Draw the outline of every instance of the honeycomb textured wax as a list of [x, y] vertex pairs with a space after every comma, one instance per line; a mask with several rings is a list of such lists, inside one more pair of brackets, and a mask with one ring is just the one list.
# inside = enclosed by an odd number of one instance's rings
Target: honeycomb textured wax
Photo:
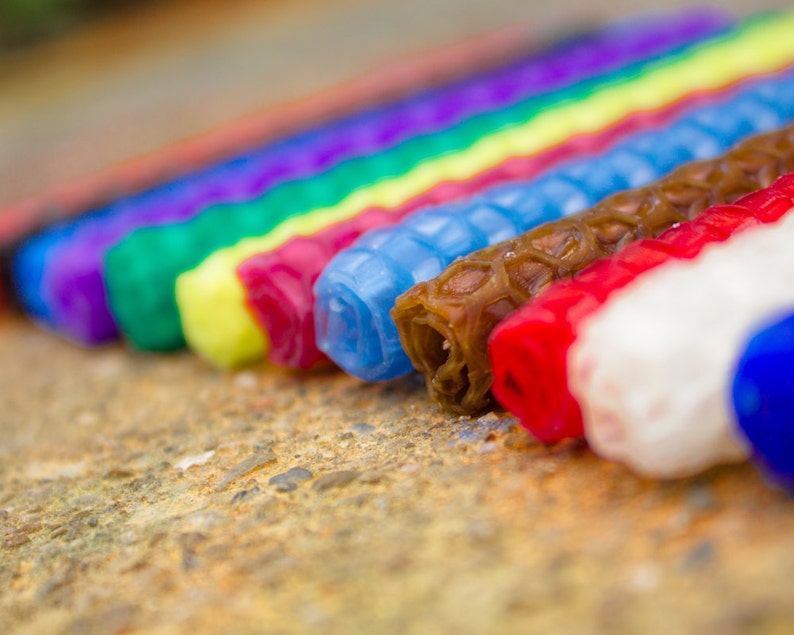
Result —
[[[652, 182], [684, 161], [716, 156], [747, 134], [776, 127], [791, 119], [794, 81], [791, 75], [783, 84], [776, 78], [759, 87], [759, 93], [739, 101], [740, 107], [728, 109], [708, 108], [664, 131], [650, 131], [598, 157], [568, 164], [528, 184], [500, 187], [470, 201], [417, 213], [395, 227], [371, 232], [350, 249], [340, 253], [320, 276], [315, 289], [317, 294], [316, 321], [320, 348], [345, 370], [366, 380], [386, 379], [410, 372], [412, 366], [400, 343], [397, 327], [388, 313], [398, 296], [420, 281], [439, 275], [454, 259], [527, 230], [540, 223], [583, 210], [610, 193]], [[417, 320], [417, 335], [409, 335], [403, 342], [409, 352], [429, 350], [428, 375], [435, 370], [450, 344], [422, 327], [422, 320]], [[424, 286], [419, 287], [405, 299], [396, 315], [397, 322], [410, 328], [414, 315], [424, 314]], [[468, 378], [462, 363], [455, 368], [463, 375], [452, 394], [456, 395]], [[463, 321], [467, 317], [458, 310], [454, 320]], [[415, 356], [416, 367], [424, 371], [419, 356]], [[444, 347], [439, 353], [431, 346], [436, 345]]]
[[[717, 216], [707, 211], [703, 222], [686, 223], [658, 240], [666, 250], [664, 262], [652, 254], [653, 268], [643, 271], [646, 261], [634, 248], [615, 257], [623, 270], [619, 290], [609, 293], [606, 301], [584, 319], [575, 318], [575, 339], [566, 356], [568, 387], [580, 408], [586, 437], [592, 449], [602, 457], [624, 463], [638, 473], [658, 478], [674, 478], [692, 475], [718, 464], [746, 460], [751, 446], [738, 427], [730, 409], [730, 389], [736, 354], [757, 322], [770, 312], [786, 308], [794, 304], [794, 214], [786, 213], [779, 222], [759, 222], [755, 216], [748, 222], [734, 207]], [[616, 279], [606, 264], [602, 268], [602, 278]], [[624, 285], [627, 270], [635, 277]], [[608, 289], [598, 280], [599, 293]]]
[[[282, 182], [317, 175], [348, 158], [370, 155], [416, 135], [430, 134], [482, 113], [491, 113], [497, 120], [499, 111], [550, 87], [567, 85], [587, 73], [611, 69], [624, 61], [669, 49], [723, 28], [726, 19], [718, 13], [694, 11], [664, 16], [658, 24], [650, 20], [620, 24], [574, 39], [515, 64], [454, 85], [421, 94], [375, 110], [359, 114], [276, 144], [208, 171], [192, 175], [133, 201], [122, 201], [111, 206], [106, 212], [47, 231], [36, 240], [46, 242], [46, 259], [35, 267], [31, 262], [17, 268], [25, 272], [41, 271], [23, 280], [17, 275], [17, 287], [31, 286], [39, 304], [28, 303], [28, 311], [40, 321], [84, 344], [101, 343], [117, 336], [117, 328], [108, 309], [101, 267], [108, 249], [137, 228], [185, 221], [211, 205], [251, 201]], [[33, 247], [27, 258], [43, 253], [41, 248]], [[623, 53], [614, 42], [620, 39], [627, 49]]]
[[346, 220], [372, 206], [395, 207], [445, 179], [467, 179], [513, 155], [533, 153], [560, 143], [571, 136], [605, 127], [641, 108], [657, 108], [671, 103], [697, 88], [710, 89], [731, 83], [754, 72], [775, 70], [791, 57], [786, 40], [779, 40], [771, 47], [764, 44], [770, 34], [767, 29], [764, 39], [757, 28], [760, 22], [787, 32], [792, 25], [785, 18], [759, 20], [742, 31], [752, 55], [739, 52], [737, 40], [725, 39], [681, 56], [652, 64], [646, 71], [590, 89], [583, 98], [537, 112], [525, 124], [512, 126], [485, 136], [468, 147], [422, 162], [401, 176], [375, 183], [354, 192], [334, 207], [313, 209], [307, 216], [290, 218], [279, 224], [271, 234], [248, 239], [215, 253], [198, 267], [181, 275], [176, 284], [176, 294], [184, 333], [191, 348], [216, 363], [228, 365], [261, 357], [268, 343], [245, 307], [243, 289], [235, 274], [238, 263], [254, 254], [272, 249], [294, 235], [310, 234], [325, 226]]
[[[672, 274], [682, 281], [690, 274], [697, 276], [697, 263], [680, 263], [677, 269], [665, 269], [677, 261], [730, 258], [730, 238], [744, 238], [744, 232], [766, 223], [774, 224], [794, 207], [794, 176], [788, 174], [769, 188], [739, 199], [735, 204], [714, 206], [692, 221], [684, 221], [658, 238], [642, 240], [584, 270], [575, 278], [558, 283], [515, 312], [494, 330], [489, 345], [494, 375], [494, 392], [501, 403], [517, 414], [523, 424], [541, 441], [550, 442], [583, 435], [585, 431], [596, 448], [630, 446], [631, 450], [622, 454], [623, 459], [645, 462], [644, 472], [657, 474], [678, 468], [670, 462], [684, 460], [687, 468], [693, 465], [686, 438], [698, 439], [700, 422], [691, 421], [691, 413], [702, 412], [709, 418], [718, 413], [719, 407], [699, 408], [704, 401], [698, 393], [705, 385], [700, 378], [690, 386], [678, 385], [683, 396], [678, 415], [671, 420], [675, 430], [652, 427], [654, 417], [665, 414], [665, 408], [657, 408], [649, 420], [623, 421], [623, 413], [612, 409], [615, 418], [599, 431], [586, 428], [593, 422], [583, 422], [582, 409], [571, 388], [584, 398], [586, 386], [601, 369], [591, 365], [580, 367], [578, 379], [571, 370], [580, 336], [612, 305], [633, 297], [640, 303], [656, 277]], [[648, 341], [645, 353], [632, 356], [638, 391], [655, 388], [643, 379], [643, 364], [656, 359]], [[649, 323], [623, 327], [621, 338], [636, 339], [643, 329], [659, 323], [652, 319]], [[668, 363], [666, 368], [659, 367], [659, 385], [670, 385], [664, 376], [675, 371]], [[704, 351], [692, 343], [693, 367], [700, 363], [694, 357]], [[631, 396], [623, 400], [628, 412], [636, 406]], [[719, 285], [735, 294], [728, 277]], [[753, 263], [740, 259], [739, 268], [751, 268]], [[639, 437], [643, 426], [650, 437], [643, 442]], [[705, 346], [718, 351], [722, 344], [711, 342]], [[663, 448], [672, 437], [678, 448]], [[702, 290], [699, 294], [708, 305], [708, 293]], [[686, 373], [682, 367], [677, 374], [683, 382]], [[681, 305], [681, 318], [688, 313], [686, 306]], [[581, 351], [580, 362], [587, 362], [585, 351]], [[667, 297], [670, 303], [680, 302], [681, 298]], [[725, 289], [715, 289], [715, 300]], [[624, 341], [613, 343], [625, 350]], [[705, 342], [712, 335], [701, 332]], [[747, 279], [734, 281], [741, 287]], [[656, 346], [655, 351], [663, 351], [664, 346]], [[614, 395], [603, 394], [607, 401]], [[595, 409], [589, 402], [584, 408]]]
[[[433, 281], [433, 307], [449, 306], [449, 300], [442, 300], [444, 290], [458, 290], [468, 283], [469, 337], [465, 342], [465, 354], [458, 350], [462, 338], [453, 336], [452, 329], [445, 327], [444, 335], [451, 341], [447, 365], [436, 365], [433, 379], [436, 389], [444, 380], [461, 382], [471, 397], [457, 403], [446, 390], [442, 402], [452, 408], [483, 408], [491, 403], [489, 392], [492, 376], [486, 350], [487, 339], [497, 322], [545, 289], [554, 281], [570, 277], [597, 259], [611, 255], [637, 239], [656, 236], [673, 225], [693, 218], [711, 205], [732, 201], [750, 192], [769, 185], [775, 178], [794, 170], [794, 126], [750, 139], [719, 159], [689, 164], [649, 187], [619, 193], [576, 216], [544, 225], [518, 237], [473, 254], [447, 270], [441, 278]], [[478, 374], [468, 384], [462, 369], [477, 363]], [[429, 340], [433, 335], [426, 329], [415, 334]], [[438, 335], [438, 318], [434, 318], [433, 329]], [[423, 359], [432, 359], [425, 351]]]
[[[347, 221], [336, 224], [311, 235], [294, 237], [275, 250], [259, 253], [238, 265], [237, 273], [244, 288], [247, 305], [258, 325], [267, 335], [270, 342], [267, 360], [277, 365], [289, 368], [310, 369], [316, 364], [327, 363], [327, 357], [318, 349], [315, 335], [313, 286], [322, 271], [339, 251], [350, 246], [367, 231], [395, 223], [420, 208], [452, 202], [470, 197], [499, 184], [530, 181], [566, 160], [603, 152], [618, 141], [643, 129], [660, 128], [690, 109], [708, 104], [720, 105], [728, 110], [734, 107], [732, 97], [756, 84], [758, 80], [749, 80], [719, 91], [697, 93], [664, 109], [634, 113], [616, 125], [594, 134], [577, 136], [547, 151], [526, 157], [513, 157], [469, 180], [443, 182], [393, 210], [372, 208]], [[246, 360], [226, 358], [230, 362], [253, 361], [256, 352], [251, 350], [251, 356]]]

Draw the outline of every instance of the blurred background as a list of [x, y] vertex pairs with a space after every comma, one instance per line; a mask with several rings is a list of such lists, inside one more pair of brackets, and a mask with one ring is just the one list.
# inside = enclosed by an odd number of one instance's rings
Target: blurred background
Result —
[[[519, 24], [533, 40], [550, 40], [587, 23], [657, 6], [655, 2], [621, 0], [609, 3], [545, 2], [522, 0], [241, 0], [230, 2], [201, 0], [0, 0], [0, 207], [58, 184], [153, 150], [172, 141], [187, 138], [276, 104], [305, 97], [407, 57]], [[783, 1], [754, 2], [737, 0], [724, 3], [742, 12], [787, 4]], [[667, 2], [666, 6], [683, 5], [687, 2]]]
[[118, 12], [130, 5], [141, 4], [143, 0], [116, 0], [111, 3], [94, 0], [4, 0], [0, 5], [0, 44], [6, 49], [29, 45], [46, 38], [60, 34], [100, 16]]

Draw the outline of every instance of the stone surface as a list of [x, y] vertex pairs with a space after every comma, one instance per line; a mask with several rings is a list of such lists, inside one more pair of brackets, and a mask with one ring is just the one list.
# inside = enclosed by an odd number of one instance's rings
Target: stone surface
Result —
[[[339, 374], [299, 376], [259, 366], [254, 389], [188, 355], [141, 357], [118, 347], [89, 353], [64, 344], [15, 318], [1, 322], [0, 406], [0, 633], [256, 633], [264, 623], [275, 633], [302, 631], [388, 633], [452, 631], [465, 632], [663, 633], [702, 630], [706, 632], [784, 632], [794, 624], [789, 582], [794, 572], [794, 502], [766, 487], [750, 465], [718, 469], [697, 478], [665, 483], [638, 479], [619, 466], [598, 460], [580, 442], [547, 448], [528, 438], [511, 417], [498, 413], [476, 419], [447, 417], [428, 402], [419, 380], [368, 386]], [[374, 428], [365, 434], [349, 434], [363, 420]], [[274, 479], [298, 484], [282, 492], [270, 482]], [[190, 467], [174, 467], [186, 457], [194, 457]]]

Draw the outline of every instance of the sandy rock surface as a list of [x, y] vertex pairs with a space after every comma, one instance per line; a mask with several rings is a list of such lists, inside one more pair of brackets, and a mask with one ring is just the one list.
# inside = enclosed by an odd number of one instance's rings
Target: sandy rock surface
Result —
[[426, 401], [423, 387], [414, 379], [386, 385], [365, 385], [336, 373], [305, 377], [263, 368], [221, 375], [191, 356], [135, 356], [119, 347], [97, 352], [80, 351], [18, 320], [1, 322], [0, 404], [0, 633], [284, 633], [307, 630], [352, 633], [458, 632], [668, 633], [673, 632], [789, 632], [794, 623], [790, 581], [794, 572], [794, 503], [766, 487], [750, 465], [722, 468], [693, 479], [667, 483], [640, 480], [618, 466], [597, 459], [579, 443], [547, 449], [530, 439], [507, 414], [472, 419], [447, 417]]

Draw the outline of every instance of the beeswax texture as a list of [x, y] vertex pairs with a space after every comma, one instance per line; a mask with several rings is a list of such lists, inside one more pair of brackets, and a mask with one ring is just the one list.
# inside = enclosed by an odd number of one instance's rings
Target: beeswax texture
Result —
[[778, 177], [794, 170], [794, 127], [790, 127], [751, 138], [721, 158], [687, 164], [653, 185], [616, 194], [582, 213], [542, 225], [524, 234], [474, 253], [453, 263], [437, 278], [418, 285], [398, 299], [393, 313], [403, 344], [416, 368], [424, 373], [430, 395], [445, 408], [454, 412], [471, 413], [490, 407], [493, 403], [490, 393], [492, 376], [486, 341], [497, 323], [557, 280], [568, 278], [595, 260], [610, 255], [636, 239], [657, 236], [674, 224], [691, 219], [710, 206], [734, 201], [745, 194], [769, 185]]
[[645, 186], [687, 161], [715, 158], [751, 134], [776, 129], [791, 122], [794, 112], [794, 75], [784, 74], [767, 78], [725, 107], [703, 107], [663, 129], [651, 129], [601, 154], [565, 164], [530, 182], [494, 188], [470, 200], [418, 212], [394, 227], [370, 231], [350, 248], [338, 254], [321, 274], [315, 286], [315, 317], [318, 347], [347, 372], [365, 380], [391, 379], [412, 371], [411, 361], [402, 349], [396, 325], [389, 315], [397, 298], [415, 284], [439, 276], [455, 259], [529, 230], [539, 224], [585, 210], [607, 196], [624, 189]]
[[[117, 338], [118, 332], [107, 305], [101, 265], [109, 248], [140, 227], [184, 222], [211, 206], [226, 203], [243, 203], [257, 198], [282, 183], [321, 174], [348, 158], [372, 156], [415, 136], [439, 133], [472, 117], [489, 114], [481, 123], [501, 121], [501, 111], [553, 87], [566, 86], [587, 74], [617, 68], [627, 62], [683, 46], [725, 29], [726, 18], [718, 12], [692, 10], [619, 23], [568, 39], [504, 67], [453, 84], [440, 86], [307, 130], [206, 169], [191, 173], [135, 198], [121, 198], [100, 213], [83, 217], [48, 229], [24, 246], [16, 259], [44, 258], [39, 264], [17, 265], [28, 277], [17, 276], [17, 287], [32, 286], [33, 292], [22, 292], [29, 313], [48, 326], [83, 344], [99, 344]], [[39, 302], [29, 301], [32, 294]]]
[[[604, 456], [625, 461], [647, 474], [672, 476], [705, 467], [711, 459], [736, 459], [744, 454], [741, 442], [724, 445], [719, 440], [727, 422], [727, 395], [716, 396], [727, 388], [731, 356], [747, 320], [760, 307], [753, 304], [753, 291], [740, 289], [749, 282], [753, 265], [771, 272], [779, 262], [781, 275], [772, 279], [768, 287], [758, 282], [756, 299], [770, 307], [787, 303], [786, 263], [766, 253], [749, 262], [745, 248], [759, 240], [780, 254], [792, 222], [794, 175], [786, 174], [770, 187], [752, 192], [731, 204], [713, 206], [696, 218], [675, 225], [659, 237], [636, 241], [618, 253], [595, 262], [574, 278], [558, 282], [504, 320], [493, 331], [488, 344], [494, 378], [493, 391], [499, 402], [515, 414], [537, 439], [548, 443], [585, 434], [593, 449]], [[582, 403], [590, 412], [585, 423], [578, 399], [587, 399], [585, 384], [596, 377], [582, 367], [599, 363], [583, 359], [581, 334], [586, 340], [602, 317], [633, 298], [643, 296], [634, 306], [640, 312], [658, 302], [658, 316], [671, 309], [658, 323], [659, 342], [652, 342], [653, 317], [637, 317], [637, 330], [624, 326], [617, 336], [600, 337], [607, 352], [612, 341], [615, 356], [629, 341], [635, 343], [628, 355], [637, 361], [617, 365], [631, 373], [631, 365], [642, 385], [622, 392], [617, 382], [592, 394], [600, 403]], [[692, 332], [683, 331], [684, 337], [698, 338], [697, 315], [686, 317], [685, 285], [707, 267], [723, 258], [724, 277], [712, 270], [715, 304], [726, 292], [737, 309], [690, 347], [691, 361], [673, 332], [661, 337], [662, 329], [680, 324], [692, 324]], [[661, 302], [647, 295], [655, 280], [678, 276], [682, 297], [675, 298], [668, 287]], [[683, 401], [656, 396], [657, 406], [648, 407], [647, 395], [675, 384], [674, 377], [698, 386], [681, 384]], [[677, 362], [668, 357], [655, 372], [644, 365], [658, 361], [650, 348], [661, 344], [656, 353], [680, 358], [687, 368], [668, 374]], [[764, 232], [733, 236], [763, 224], [774, 224]], [[623, 404], [602, 419], [594, 411], [605, 412], [618, 400]], [[698, 293], [706, 306], [712, 300], [708, 288]], [[597, 376], [603, 378], [611, 353], [607, 353]], [[695, 259], [712, 246], [701, 262], [684, 265], [683, 261]], [[676, 449], [668, 444], [679, 438], [683, 444]], [[650, 430], [651, 439], [637, 440]], [[748, 300], [738, 307], [736, 297]], [[706, 414], [696, 411], [706, 403]], [[649, 349], [640, 353], [644, 341]]]
[[548, 151], [524, 157], [513, 157], [469, 180], [443, 182], [395, 209], [371, 208], [347, 221], [333, 225], [309, 236], [296, 236], [274, 250], [261, 252], [242, 262], [237, 269], [237, 274], [245, 290], [246, 303], [257, 324], [268, 336], [270, 347], [266, 354], [271, 363], [288, 368], [308, 369], [328, 359], [317, 347], [315, 332], [313, 287], [319, 276], [335, 255], [347, 248], [368, 231], [393, 225], [422, 208], [452, 203], [475, 196], [498, 185], [528, 181], [571, 159], [603, 152], [619, 141], [642, 130], [667, 125], [683, 113], [702, 104], [728, 100], [740, 88], [733, 87], [722, 91], [698, 93], [667, 108], [648, 112], [638, 112], [614, 126], [592, 135], [580, 135]]
[[[478, 172], [480, 163], [494, 164], [517, 151], [515, 145], [523, 145], [523, 137], [509, 134], [521, 126], [545, 118], [608, 89], [618, 89], [634, 85], [647, 75], [659, 76], [663, 91], [659, 99], [664, 100], [678, 65], [686, 67], [692, 59], [709, 68], [715, 84], [728, 83], [752, 72], [759, 65], [770, 72], [791, 60], [788, 42], [771, 37], [770, 28], [788, 34], [791, 20], [777, 16], [757, 18], [719, 39], [683, 51], [681, 46], [667, 49], [667, 56], [658, 51], [653, 56], [605, 74], [590, 67], [564, 89], [542, 93], [504, 110], [472, 118], [441, 133], [415, 137], [376, 155], [347, 160], [314, 178], [287, 182], [248, 204], [214, 206], [183, 224], [139, 229], [109, 251], [104, 265], [110, 306], [126, 338], [139, 349], [169, 350], [183, 346], [185, 342], [175, 297], [176, 277], [197, 266], [214, 251], [240, 243], [244, 238], [265, 237], [276, 227], [312, 214], [311, 223], [316, 228], [321, 217], [326, 225], [346, 219], [373, 205], [388, 202], [391, 207], [450, 175], [446, 170]], [[538, 145], [557, 143], [576, 131], [570, 131], [570, 112], [554, 126], [545, 121], [542, 126], [551, 130], [533, 141]], [[735, 61], [725, 73], [714, 74], [718, 57], [723, 65], [726, 56], [734, 56], [750, 45], [754, 54]], [[234, 268], [254, 247], [240, 247], [229, 274], [234, 279]], [[679, 83], [707, 81], [686, 73]], [[583, 117], [577, 124], [589, 129], [597, 124]], [[770, 45], [763, 46], [761, 32]]]

